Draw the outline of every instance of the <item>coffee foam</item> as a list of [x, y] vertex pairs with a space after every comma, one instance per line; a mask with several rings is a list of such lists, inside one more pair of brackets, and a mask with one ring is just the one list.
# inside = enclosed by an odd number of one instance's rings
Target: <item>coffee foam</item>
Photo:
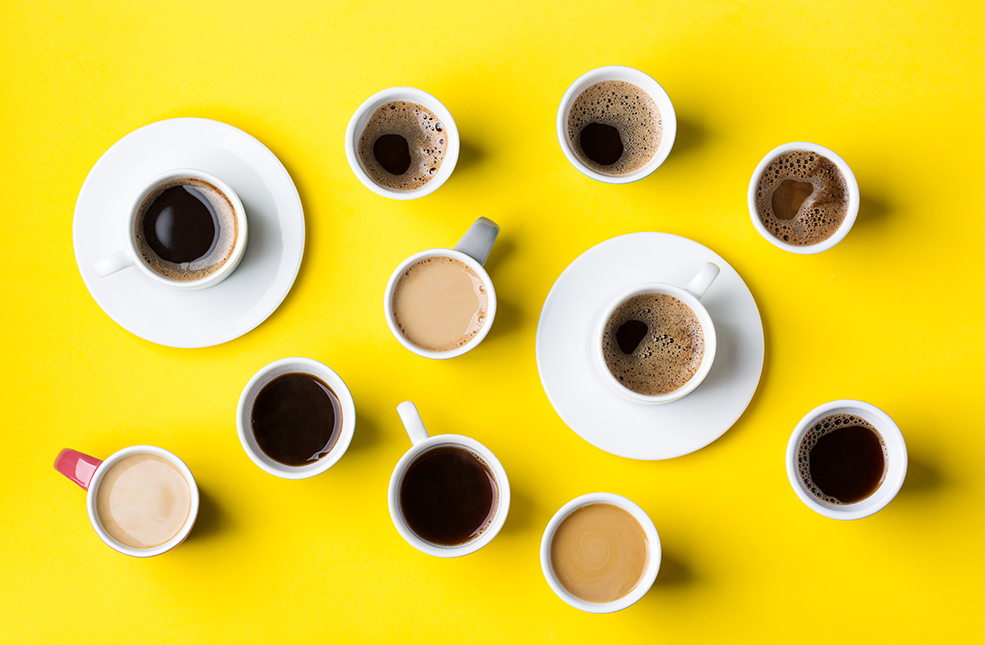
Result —
[[817, 498], [831, 505], [843, 505], [844, 503], [836, 498], [825, 494], [813, 481], [810, 471], [810, 453], [820, 438], [838, 428], [856, 426], [863, 427], [873, 432], [879, 439], [884, 451], [884, 458], [888, 461], [888, 451], [883, 437], [873, 425], [865, 419], [858, 415], [845, 413], [837, 413], [823, 418], [813, 423], [801, 440], [798, 450], [798, 459], [797, 464], [800, 477], [809, 492]]
[[[375, 110], [360, 136], [357, 148], [363, 167], [374, 182], [386, 188], [403, 191], [413, 190], [424, 186], [435, 176], [443, 161], [447, 150], [448, 134], [444, 126], [433, 112], [422, 105], [407, 101], [392, 101]], [[386, 134], [400, 135], [407, 141], [410, 154], [410, 167], [402, 175], [395, 175], [386, 170], [376, 159], [373, 148], [377, 139]]]
[[[138, 251], [145, 263], [151, 270], [165, 278], [177, 281], [193, 281], [209, 276], [223, 266], [232, 255], [238, 235], [238, 222], [232, 202], [219, 188], [209, 182], [196, 178], [186, 177], [168, 180], [157, 187], [145, 198], [140, 207], [136, 218], [134, 232]], [[219, 237], [211, 251], [205, 258], [185, 263], [173, 263], [158, 256], [143, 237], [143, 219], [153, 202], [165, 191], [178, 186], [191, 186], [199, 189], [208, 200], [218, 219]]]
[[[663, 132], [661, 116], [656, 103], [646, 92], [637, 86], [624, 81], [609, 80], [590, 86], [575, 99], [568, 114], [568, 136], [571, 147], [580, 161], [593, 170], [607, 175], [622, 175], [638, 170], [651, 160], [659, 147]], [[582, 130], [592, 122], [615, 127], [618, 131], [625, 150], [615, 163], [608, 165], [601, 165], [586, 156], [579, 143]]]
[[[667, 394], [683, 387], [697, 372], [703, 359], [705, 343], [703, 329], [694, 311], [679, 299], [665, 293], [645, 293], [628, 299], [613, 312], [605, 326], [602, 338], [603, 357], [610, 372], [621, 384], [636, 393], [650, 396]], [[632, 319], [647, 324], [648, 331], [631, 354], [624, 354], [616, 341], [616, 333], [621, 326]]]
[[[847, 182], [835, 163], [816, 152], [805, 150], [793, 150], [779, 155], [769, 163], [763, 171], [757, 185], [756, 208], [760, 220], [768, 231], [779, 240], [795, 246], [812, 246], [829, 238], [841, 227], [847, 213], [849, 200]], [[811, 184], [814, 189], [811, 195], [805, 199], [793, 219], [787, 220], [780, 219], [774, 214], [772, 200], [774, 192], [784, 180], [793, 180]]]

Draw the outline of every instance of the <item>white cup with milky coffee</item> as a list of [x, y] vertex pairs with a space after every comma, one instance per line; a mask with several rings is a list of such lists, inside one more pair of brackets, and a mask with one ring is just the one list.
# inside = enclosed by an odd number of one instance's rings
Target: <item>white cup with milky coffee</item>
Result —
[[401, 345], [420, 356], [435, 359], [446, 359], [462, 355], [477, 346], [488, 334], [496, 313], [496, 294], [490, 277], [483, 266], [499, 233], [499, 226], [487, 218], [478, 218], [453, 249], [436, 248], [416, 253], [400, 263], [391, 276], [385, 289], [384, 312], [390, 330]]
[[120, 553], [141, 558], [159, 555], [172, 549], [184, 541], [195, 523], [199, 506], [199, 494], [194, 477], [183, 461], [169, 451], [153, 446], [140, 445], [122, 449], [103, 461], [71, 449], [61, 450], [53, 464], [56, 470], [87, 491], [86, 506], [91, 524], [101, 540]]

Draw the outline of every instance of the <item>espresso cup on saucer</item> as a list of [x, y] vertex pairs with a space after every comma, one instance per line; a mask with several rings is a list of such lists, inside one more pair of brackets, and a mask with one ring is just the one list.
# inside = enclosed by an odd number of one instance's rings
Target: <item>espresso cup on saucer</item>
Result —
[[622, 293], [608, 304], [600, 315], [590, 338], [592, 363], [600, 379], [611, 392], [629, 402], [652, 405], [667, 403], [682, 398], [698, 387], [711, 370], [717, 348], [717, 338], [712, 318], [700, 300], [720, 273], [720, 268], [709, 261], [684, 288], [662, 283], [649, 283], [636, 286]]
[[429, 435], [414, 404], [410, 401], [399, 404], [397, 411], [413, 445], [397, 463], [389, 482], [388, 502], [391, 518], [398, 532], [412, 546], [426, 554], [446, 558], [463, 556], [475, 552], [489, 543], [499, 532], [506, 520], [510, 503], [510, 489], [506, 472], [494, 454], [474, 439], [456, 434]]
[[339, 375], [323, 363], [309, 358], [294, 357], [277, 360], [260, 369], [248, 382], [241, 393], [237, 408], [237, 431], [243, 449], [255, 464], [269, 474], [286, 479], [303, 479], [312, 477], [328, 470], [344, 455], [353, 437], [356, 420], [355, 404], [349, 390]]
[[157, 283], [180, 290], [197, 290], [216, 285], [230, 275], [243, 259], [247, 242], [247, 220], [244, 206], [232, 188], [215, 176], [200, 170], [184, 168], [169, 171], [155, 177], [146, 183], [132, 200], [125, 223], [125, 248], [96, 262], [92, 268], [98, 277], [104, 278], [132, 266]]
[[122, 449], [103, 461], [71, 449], [61, 450], [54, 463], [55, 469], [86, 491], [86, 505], [90, 521], [98, 537], [110, 547], [125, 555], [142, 558], [160, 555], [181, 544], [194, 526], [199, 506], [199, 493], [194, 477], [186, 465], [171, 452], [154, 446], [140, 445]]
[[436, 248], [416, 253], [399, 264], [388, 281], [384, 296], [384, 313], [391, 332], [401, 345], [420, 356], [435, 359], [453, 358], [472, 350], [486, 337], [495, 317], [497, 301], [491, 278], [483, 267], [500, 230], [498, 225], [483, 216], [474, 223], [453, 249]]
[[905, 441], [899, 428], [889, 415], [874, 405], [859, 400], [836, 400], [819, 406], [807, 414], [796, 426], [788, 442], [786, 453], [786, 468], [789, 481], [795, 493], [809, 508], [826, 517], [839, 520], [853, 520], [870, 516], [888, 505], [901, 489], [907, 471], [908, 457]]

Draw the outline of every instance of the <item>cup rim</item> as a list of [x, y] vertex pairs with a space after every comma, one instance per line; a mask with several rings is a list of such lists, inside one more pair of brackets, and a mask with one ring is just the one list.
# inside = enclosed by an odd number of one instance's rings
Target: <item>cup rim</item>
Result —
[[[662, 549], [658, 533], [650, 517], [640, 506], [623, 496], [611, 493], [598, 492], [580, 496], [568, 502], [555, 513], [545, 528], [541, 541], [540, 554], [542, 572], [549, 585], [556, 595], [572, 607], [586, 612], [599, 614], [619, 611], [636, 603], [649, 591], [657, 577], [662, 555]], [[641, 524], [648, 541], [648, 556], [646, 565], [636, 585], [626, 596], [606, 603], [596, 603], [583, 600], [568, 592], [561, 584], [554, 573], [550, 553], [554, 534], [561, 522], [577, 509], [596, 503], [611, 504], [629, 512]]]
[[[789, 483], [802, 502], [817, 513], [829, 518], [839, 520], [854, 520], [870, 516], [888, 505], [901, 489], [906, 474], [908, 459], [905, 441], [899, 428], [889, 415], [874, 405], [860, 400], [842, 399], [822, 404], [805, 415], [795, 427], [788, 441], [786, 452], [786, 467]], [[840, 505], [829, 504], [818, 499], [807, 490], [799, 474], [797, 461], [800, 443], [810, 426], [822, 417], [843, 412], [860, 416], [873, 425], [882, 437], [886, 445], [888, 466], [885, 478], [876, 491], [866, 498], [856, 503]]]
[[[155, 446], [145, 445], [137, 445], [121, 449], [105, 459], [94, 472], [87, 489], [86, 502], [87, 512], [91, 523], [96, 533], [103, 542], [115, 550], [125, 555], [140, 558], [154, 557], [169, 551], [183, 542], [194, 526], [199, 508], [199, 493], [196, 481], [190, 470], [184, 462], [172, 452]], [[98, 514], [97, 505], [98, 490], [105, 475], [111, 466], [124, 458], [136, 454], [150, 454], [164, 458], [174, 465], [185, 478], [189, 488], [190, 502], [187, 520], [178, 533], [166, 542], [155, 547], [137, 548], [122, 544], [110, 535], [103, 526]]]
[[[650, 175], [666, 160], [672, 149], [676, 138], [677, 124], [676, 114], [670, 97], [661, 85], [649, 75], [639, 69], [620, 65], [610, 65], [596, 68], [584, 73], [571, 84], [565, 92], [560, 101], [556, 118], [556, 131], [559, 143], [564, 155], [572, 165], [586, 176], [604, 183], [615, 184], [626, 184], [638, 181]], [[660, 144], [653, 157], [642, 167], [632, 172], [621, 175], [607, 175], [589, 168], [579, 159], [569, 143], [567, 133], [567, 121], [571, 106], [580, 94], [592, 85], [606, 80], [623, 80], [638, 86], [651, 96], [658, 108], [663, 127]]]
[[[808, 142], [791, 142], [779, 146], [767, 153], [755, 168], [749, 183], [747, 198], [749, 214], [754, 227], [761, 236], [776, 247], [795, 254], [806, 255], [821, 253], [832, 248], [845, 238], [856, 221], [859, 208], [860, 196], [857, 180], [851, 169], [841, 156], [826, 147]], [[760, 220], [756, 206], [756, 191], [759, 180], [767, 165], [778, 156], [793, 150], [807, 150], [825, 156], [835, 164], [844, 177], [849, 196], [849, 202], [844, 221], [838, 229], [828, 238], [816, 244], [807, 246], [797, 246], [784, 242], [773, 235]]]
[[[237, 405], [236, 419], [238, 436], [242, 447], [253, 463], [267, 473], [285, 479], [297, 480], [313, 477], [326, 471], [339, 461], [351, 443], [356, 422], [356, 409], [351, 393], [342, 378], [328, 366], [314, 359], [302, 357], [287, 357], [272, 362], [259, 369], [244, 386]], [[291, 466], [277, 462], [268, 456], [258, 447], [252, 434], [250, 419], [253, 403], [260, 390], [274, 378], [289, 373], [302, 373], [317, 377], [329, 385], [339, 401], [342, 412], [342, 424], [339, 436], [329, 453], [317, 461], [303, 466]]]
[[[441, 360], [460, 356], [472, 350], [486, 337], [494, 321], [497, 307], [497, 299], [495, 289], [491, 278], [483, 265], [470, 256], [454, 249], [440, 248], [433, 248], [413, 254], [400, 263], [392, 273], [387, 283], [384, 294], [384, 312], [387, 324], [392, 334], [401, 345], [416, 354], [425, 358]], [[395, 321], [392, 310], [392, 300], [399, 278], [408, 267], [422, 259], [439, 256], [450, 257], [462, 261], [475, 271], [486, 287], [487, 295], [487, 304], [486, 321], [475, 336], [465, 344], [457, 348], [441, 352], [426, 350], [414, 344], [401, 333]]]
[[[408, 544], [428, 555], [445, 558], [461, 557], [475, 552], [487, 545], [499, 532], [505, 523], [509, 510], [511, 498], [509, 481], [506, 472], [501, 463], [489, 449], [475, 439], [457, 434], [432, 435], [415, 444], [402, 455], [391, 474], [388, 487], [388, 505], [391, 519], [398, 532]], [[430, 543], [417, 536], [406, 523], [400, 506], [399, 490], [403, 477], [411, 463], [424, 453], [444, 445], [451, 445], [466, 449], [477, 454], [487, 465], [494, 475], [498, 489], [497, 507], [492, 523], [476, 538], [458, 546], [441, 546]]]
[[[411, 200], [426, 196], [437, 190], [452, 174], [458, 161], [461, 143], [457, 125], [451, 113], [442, 102], [428, 92], [412, 87], [401, 86], [388, 88], [375, 93], [363, 102], [354, 112], [347, 125], [344, 144], [346, 157], [352, 171], [363, 185], [378, 195], [397, 200]], [[415, 189], [405, 191], [395, 190], [381, 186], [374, 181], [365, 170], [356, 152], [358, 139], [372, 114], [381, 106], [393, 100], [407, 100], [423, 105], [432, 111], [442, 122], [447, 133], [448, 145], [444, 159], [434, 177], [425, 185]]]

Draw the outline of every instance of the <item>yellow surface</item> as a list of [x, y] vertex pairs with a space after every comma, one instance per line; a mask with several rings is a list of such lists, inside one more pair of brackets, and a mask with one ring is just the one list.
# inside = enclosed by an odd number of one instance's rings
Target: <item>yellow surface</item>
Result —
[[[982, 399], [985, 297], [980, 273], [985, 91], [981, 3], [765, 2], [598, 3], [318, 2], [32, 2], [7, 0], [0, 9], [0, 202], [4, 468], [0, 472], [0, 643], [115, 642], [731, 642], [970, 641], [985, 637], [981, 617], [983, 556]], [[253, 134], [279, 156], [299, 187], [308, 229], [305, 260], [290, 296], [269, 320], [239, 340], [199, 351], [164, 348], [129, 335], [99, 310], [80, 280], [70, 237], [75, 199], [91, 166], [115, 141], [144, 124], [181, 115], [219, 119]], [[536, 324], [545, 295], [564, 267], [589, 247], [618, 234], [651, 230], [683, 235], [713, 248], [737, 268], [760, 304], [768, 346], [762, 384], [746, 413], [723, 438], [697, 453], [667, 462], [637, 462], [608, 455], [579, 439], [554, 413], [540, 386], [533, 353]], [[463, 559], [439, 560], [416, 552], [399, 537], [387, 513], [386, 490], [392, 466], [410, 445], [393, 408], [405, 399], [416, 401], [431, 431], [468, 433], [495, 451], [509, 473], [514, 499], [504, 530], [487, 548]], [[908, 478], [897, 500], [873, 518], [847, 523], [825, 519], [800, 503], [786, 480], [783, 456], [790, 429], [811, 407], [842, 396], [867, 400], [885, 409], [901, 426], [911, 454]], [[544, 581], [537, 558], [541, 532], [554, 511], [574, 496], [600, 490], [626, 494], [652, 515], [665, 548], [658, 582], [640, 603], [615, 616], [584, 615], [559, 601]], [[322, 476], [299, 482], [274, 479], [249, 462], [236, 437], [234, 410], [242, 386], [263, 364], [293, 354], [321, 359], [347, 379], [359, 409], [355, 439], [343, 460]], [[397, 262], [419, 249], [452, 244], [478, 215], [496, 219], [504, 231], [488, 263], [501, 303], [494, 327], [483, 345], [464, 357], [440, 363], [413, 356], [390, 336], [379, 304], [386, 279]], [[101, 457], [138, 442], [163, 446], [183, 457], [197, 477], [204, 497], [198, 527], [181, 548], [148, 562], [121, 556], [99, 542], [86, 517], [83, 492], [50, 468], [58, 449], [69, 446]], [[648, 179], [629, 186], [608, 186], [583, 177], [563, 158], [554, 133], [557, 102], [575, 77], [605, 63], [636, 66], [663, 83], [678, 110], [679, 137], [667, 162]], [[344, 159], [343, 132], [351, 113], [370, 94], [398, 84], [434, 92], [455, 115], [463, 140], [462, 160], [449, 182], [428, 198], [402, 203], [375, 196], [357, 181]], [[744, 198], [752, 169], [773, 146], [800, 139], [834, 148], [853, 167], [863, 195], [857, 224], [841, 245], [819, 256], [801, 257], [780, 251], [756, 235]]]

